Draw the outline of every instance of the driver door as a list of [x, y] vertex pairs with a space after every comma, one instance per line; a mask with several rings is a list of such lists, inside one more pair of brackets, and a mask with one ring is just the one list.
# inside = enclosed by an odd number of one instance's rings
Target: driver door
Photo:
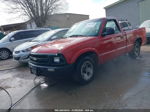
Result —
[[[104, 30], [103, 29], [101, 40], [100, 39], [101, 43], [99, 47], [100, 47], [100, 52], [101, 50], [100, 55], [100, 59], [104, 60], [103, 61], [102, 63], [104, 63], [104, 62], [112, 59], [116, 57], [117, 56], [116, 52], [117, 54], [117, 46], [116, 39], [120, 36], [121, 36], [119, 32], [121, 31], [118, 29], [116, 29], [116, 25], [115, 20], [107, 20], [106, 24], [104, 28], [105, 29], [110, 29], [114, 32], [107, 32]], [[106, 35], [103, 35], [104, 34]]]

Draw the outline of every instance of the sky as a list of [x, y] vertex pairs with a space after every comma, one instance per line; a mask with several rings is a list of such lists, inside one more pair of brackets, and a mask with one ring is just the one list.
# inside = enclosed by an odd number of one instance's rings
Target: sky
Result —
[[[66, 0], [68, 4], [68, 9], [63, 13], [71, 13], [84, 14], [89, 15], [92, 20], [92, 18], [96, 18], [105, 17], [106, 16], [105, 12], [104, 7], [113, 3], [119, 0]], [[6, 12], [5, 9], [8, 6], [4, 5], [6, 4], [0, 3], [0, 25], [3, 25], [8, 24], [22, 22], [26, 20], [21, 16], [15, 15], [17, 14], [11, 14]]]

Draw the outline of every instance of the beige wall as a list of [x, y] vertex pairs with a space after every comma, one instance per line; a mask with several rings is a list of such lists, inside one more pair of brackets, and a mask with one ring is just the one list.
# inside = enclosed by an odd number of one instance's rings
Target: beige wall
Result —
[[73, 14], [56, 14], [51, 16], [50, 16], [48, 20], [47, 21], [45, 26], [49, 27], [53, 27], [64, 28], [64, 27], [69, 28], [70, 27], [75, 23], [85, 20], [89, 19], [89, 16], [87, 15]]

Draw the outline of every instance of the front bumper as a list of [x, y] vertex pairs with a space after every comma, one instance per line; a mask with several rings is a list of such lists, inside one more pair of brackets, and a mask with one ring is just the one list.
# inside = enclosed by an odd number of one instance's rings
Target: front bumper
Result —
[[74, 65], [70, 64], [63, 66], [52, 67], [48, 66], [41, 66], [33, 64], [29, 62], [29, 66], [31, 73], [36, 75], [39, 76], [48, 76], [46, 77], [53, 75], [62, 75], [70, 72], [73, 71], [74, 67]]
[[27, 63], [28, 63], [29, 59], [29, 57], [30, 53], [21, 53], [17, 54], [13, 53], [13, 59], [20, 62]]

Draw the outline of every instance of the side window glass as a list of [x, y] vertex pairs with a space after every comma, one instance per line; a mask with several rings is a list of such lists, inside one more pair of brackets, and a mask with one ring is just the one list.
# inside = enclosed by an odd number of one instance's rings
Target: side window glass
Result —
[[119, 28], [114, 20], [110, 20], [112, 21], [108, 21], [106, 25], [106, 28], [110, 28], [114, 29], [115, 33], [115, 34], [120, 33], [120, 32]]
[[66, 34], [67, 30], [63, 30], [65, 31], [61, 31], [52, 36], [49, 40], [54, 40], [62, 37]]
[[19, 32], [12, 36], [13, 38], [14, 36], [14, 41], [21, 40], [21, 36], [20, 38], [21, 33]]
[[38, 31], [31, 31], [29, 32], [29, 36], [27, 37], [31, 38], [36, 37], [40, 35], [45, 32], [47, 31], [45, 30], [38, 30], [40, 31], [36, 30]]
[[47, 31], [43, 30], [40, 30], [42, 31], [28, 31], [20, 32], [16, 33], [13, 37], [14, 37], [14, 41], [19, 40], [31, 38], [36, 37], [41, 34]]
[[24, 39], [36, 37], [41, 34], [40, 31], [28, 31], [23, 35], [21, 36], [25, 38]]

